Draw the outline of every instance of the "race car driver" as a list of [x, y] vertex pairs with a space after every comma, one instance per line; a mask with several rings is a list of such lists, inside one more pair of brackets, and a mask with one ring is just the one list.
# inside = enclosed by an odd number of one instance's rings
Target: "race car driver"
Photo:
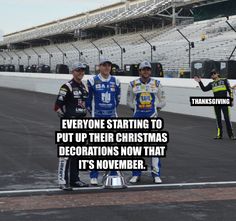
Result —
[[[211, 77], [213, 80], [213, 82], [211, 82], [206, 86], [204, 86], [202, 82], [200, 77], [196, 76], [194, 78], [196, 82], [198, 82], [200, 87], [204, 92], [212, 90], [214, 94], [215, 97], [222, 97], [227, 98], [228, 93], [230, 98], [231, 98], [232, 103], [232, 107], [233, 105], [233, 99], [234, 99], [232, 90], [229, 83], [227, 79], [223, 78], [220, 78], [220, 74], [217, 70], [213, 69], [211, 72]], [[213, 139], [222, 139], [223, 137], [222, 122], [221, 110], [223, 113], [227, 129], [227, 132], [230, 139], [235, 140], [235, 138], [230, 120], [229, 111], [230, 113], [230, 107], [228, 106], [214, 106], [215, 114], [216, 114], [217, 126], [217, 136]]]
[[[81, 118], [85, 117], [87, 112], [85, 104], [86, 100], [88, 96], [88, 91], [86, 85], [82, 82], [85, 72], [86, 66], [80, 63], [78, 64], [73, 64], [72, 69], [73, 79], [67, 83], [62, 85], [56, 100], [54, 109], [57, 113], [59, 117], [66, 118]], [[73, 187], [84, 187], [89, 186], [81, 181], [79, 177], [78, 162], [78, 157], [70, 157], [68, 158], [59, 158], [58, 176], [58, 180], [60, 188], [64, 190], [72, 190]]]
[[[165, 106], [165, 99], [164, 92], [162, 86], [159, 81], [151, 77], [151, 64], [147, 61], [143, 61], [139, 66], [139, 70], [140, 78], [130, 82], [128, 89], [127, 96], [127, 103], [130, 108], [134, 111], [133, 116], [135, 118], [154, 118], [158, 116], [158, 112]], [[160, 176], [160, 159], [157, 157], [152, 157], [151, 161], [153, 182], [156, 183], [162, 183]], [[140, 181], [141, 171], [132, 171], [132, 177], [129, 182], [134, 184]]]
[[[117, 78], [111, 75], [112, 62], [106, 58], [102, 58], [99, 65], [100, 73], [88, 80], [88, 87], [89, 95], [86, 104], [86, 106], [90, 113], [92, 117], [99, 118], [113, 118], [117, 117], [117, 107], [120, 101], [120, 91], [121, 93], [120, 83]], [[98, 177], [99, 173], [95, 170], [90, 172], [90, 183], [93, 185], [98, 185]], [[113, 172], [109, 175], [115, 175], [115, 172]]]

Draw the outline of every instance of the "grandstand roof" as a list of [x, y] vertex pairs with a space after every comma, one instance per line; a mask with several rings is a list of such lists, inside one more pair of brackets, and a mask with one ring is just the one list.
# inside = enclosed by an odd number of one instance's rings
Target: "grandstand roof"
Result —
[[[208, 4], [220, 2], [228, 0], [124, 0], [119, 2], [82, 13], [77, 14], [72, 16], [53, 21], [47, 23], [23, 30], [5, 35], [3, 36], [4, 38], [2, 42], [0, 42], [0, 46], [8, 47], [9, 44], [14, 44], [22, 42], [31, 41], [37, 39], [41, 39], [59, 35], [68, 34], [72, 35], [78, 30], [87, 30], [92, 28], [96, 28], [108, 25], [122, 24], [122, 22], [130, 21], [139, 18], [157, 16], [168, 8], [172, 7], [173, 3], [178, 7], [184, 7], [189, 8], [203, 4]], [[165, 17], [172, 17], [171, 15]]]
[[[88, 14], [91, 14], [104, 11], [104, 10], [111, 9], [115, 7], [124, 5], [126, 4], [125, 0], [121, 0], [120, 2], [115, 3], [105, 6], [95, 9], [85, 12], [84, 12], [67, 17], [53, 21], [39, 25], [26, 29], [24, 29], [20, 31], [15, 32], [4, 35], [3, 37], [8, 37], [16, 34], [25, 32], [33, 30], [39, 28], [46, 27], [50, 25], [56, 24], [61, 22], [68, 21], [72, 19], [79, 18], [84, 16]], [[133, 0], [129, 0], [129, 2], [136, 2], [134, 1], [140, 2], [140, 1], [140, 0]], [[146, 0], [141, 0], [141, 1], [144, 1]]]

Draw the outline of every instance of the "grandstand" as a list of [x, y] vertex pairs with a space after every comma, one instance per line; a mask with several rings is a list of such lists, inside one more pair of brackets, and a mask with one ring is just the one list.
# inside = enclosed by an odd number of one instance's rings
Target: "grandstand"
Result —
[[[191, 51], [191, 60], [207, 59], [210, 58], [214, 60], [227, 60], [235, 46], [236, 39], [236, 35], [226, 23], [226, 18], [223, 17], [200, 21], [194, 22], [194, 16], [193, 11], [201, 7], [219, 4], [223, 2], [233, 2], [230, 0], [128, 0], [113, 4], [108, 6], [55, 21], [10, 34], [4, 35], [3, 41], [0, 42], [0, 64], [13, 64], [17, 66], [21, 65], [48, 64], [54, 72], [57, 64], [65, 64], [69, 66], [76, 61], [80, 60], [88, 64], [92, 72], [95, 71], [95, 67], [101, 55], [108, 57], [122, 68], [124, 64], [136, 64], [145, 59], [151, 61], [151, 49], [149, 44], [144, 40], [142, 36], [152, 45], [157, 49], [153, 51], [153, 62], [159, 62], [163, 64], [164, 70], [177, 72], [182, 69], [189, 71], [189, 45], [177, 31], [178, 28], [195, 46]], [[232, 15], [229, 20], [230, 24], [236, 28], [236, 15]], [[123, 54], [123, 61], [121, 61], [121, 50], [113, 39], [119, 43], [125, 50]], [[203, 42], [201, 35], [206, 36]]]

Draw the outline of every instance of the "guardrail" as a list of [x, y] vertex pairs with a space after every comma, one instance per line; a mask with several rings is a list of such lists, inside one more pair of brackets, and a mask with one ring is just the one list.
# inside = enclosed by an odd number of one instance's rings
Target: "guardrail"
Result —
[[[215, 118], [214, 111], [212, 107], [191, 107], [189, 99], [190, 96], [212, 96], [212, 92], [207, 92], [205, 93], [200, 90], [197, 83], [192, 79], [163, 78], [159, 79], [164, 87], [165, 92], [167, 105], [163, 110], [164, 111], [189, 115], [200, 116], [202, 117]], [[0, 72], [0, 87], [5, 87], [12, 88], [51, 94], [57, 94], [61, 85], [71, 79], [71, 75], [55, 74], [26, 73], [17, 73]], [[126, 95], [129, 81], [130, 82], [138, 77], [130, 77], [118, 76], [117, 78], [120, 80], [122, 89], [121, 96], [121, 104], [126, 104]], [[231, 110], [231, 118], [233, 122], [236, 122], [236, 105]], [[203, 83], [206, 84], [210, 82], [210, 79], [203, 79]], [[236, 80], [230, 80], [231, 85], [236, 85]], [[84, 77], [85, 82], [89, 78], [91, 78], [91, 74]]]

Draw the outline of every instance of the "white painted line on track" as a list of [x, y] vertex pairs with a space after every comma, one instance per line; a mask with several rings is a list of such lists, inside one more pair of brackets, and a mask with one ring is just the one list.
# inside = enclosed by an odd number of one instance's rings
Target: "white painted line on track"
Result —
[[[215, 186], [226, 185], [236, 185], [236, 181], [223, 181], [221, 182], [208, 182], [188, 183], [178, 183], [168, 184], [164, 184], [136, 185], [128, 185], [127, 188], [131, 189], [135, 189], [144, 188], [142, 189], [149, 188], [170, 187], [187, 187], [206, 186], [212, 186], [217, 185]], [[61, 192], [67, 192], [57, 188], [50, 188], [46, 189], [32, 189], [18, 190], [14, 190], [0, 191], [0, 195], [15, 194], [38, 193], [42, 193]], [[96, 187], [91, 187], [75, 188], [72, 190], [78, 191], [99, 190], [104, 189], [103, 186], [100, 186]], [[69, 192], [71, 191], [66, 191]]]
[[155, 188], [160, 187], [186, 187], [191, 186], [189, 187], [200, 186], [217, 185], [231, 185], [236, 184], [236, 181], [223, 181], [221, 182], [207, 182], [191, 183], [181, 183], [165, 184], [153, 184], [147, 185], [149, 184], [145, 185], [129, 185], [128, 188], [144, 188], [157, 187]]
[[[71, 192], [69, 191], [64, 191], [58, 188], [50, 188], [48, 189], [33, 189], [17, 190], [1, 191], [0, 190], [0, 195], [5, 194], [9, 194], [26, 193], [42, 193], [59, 192]], [[102, 185], [101, 187], [89, 187], [77, 188], [73, 188], [73, 190], [98, 190], [103, 189]]]

